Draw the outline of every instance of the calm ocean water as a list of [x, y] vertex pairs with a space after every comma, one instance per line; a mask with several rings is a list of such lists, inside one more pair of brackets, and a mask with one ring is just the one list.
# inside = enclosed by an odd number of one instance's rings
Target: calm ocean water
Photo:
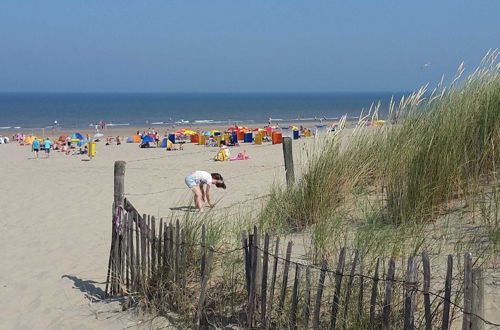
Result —
[[128, 125], [132, 126], [181, 124], [188, 125], [186, 121], [193, 125], [212, 124], [267, 122], [268, 117], [285, 122], [292, 122], [298, 120], [313, 120], [323, 118], [334, 120], [345, 114], [351, 117], [357, 117], [363, 108], [367, 110], [373, 102], [382, 101], [382, 110], [386, 109], [392, 95], [399, 99], [403, 93], [294, 93], [270, 94], [96, 94], [0, 93], [0, 129], [19, 127], [26, 129], [48, 127], [56, 122], [63, 128], [84, 128], [101, 121], [115, 125]]

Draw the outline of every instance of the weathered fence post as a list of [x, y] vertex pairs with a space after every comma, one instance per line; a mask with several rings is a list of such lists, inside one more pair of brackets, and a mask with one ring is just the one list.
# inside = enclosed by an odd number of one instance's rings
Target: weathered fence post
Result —
[[375, 313], [376, 303], [378, 291], [379, 273], [380, 260], [381, 259], [377, 258], [375, 269], [374, 271], [373, 282], [370, 301], [370, 313], [369, 320], [370, 328], [372, 329], [376, 328], [374, 324], [375, 322]]
[[404, 329], [409, 330], [414, 328], [414, 318], [415, 300], [416, 278], [416, 266], [414, 257], [409, 257], [408, 261], [407, 270], [406, 293], [404, 307]]
[[447, 270], [445, 282], [445, 287], [444, 304], [443, 309], [442, 326], [441, 330], [448, 330], [449, 326], [449, 317], [451, 298], [452, 277], [453, 273], [453, 256], [448, 254], [447, 265]]
[[462, 330], [471, 330], [471, 320], [472, 298], [472, 257], [470, 253], [464, 253], [464, 273], [463, 288], [464, 292], [463, 297], [463, 317]]
[[383, 305], [382, 322], [382, 329], [389, 329], [390, 327], [391, 312], [392, 294], [395, 271], [395, 262], [392, 257], [389, 261], [389, 267], [388, 272], [386, 277], [384, 301]]
[[352, 288], [355, 276], [355, 271], [357, 264], [359, 256], [359, 250], [356, 250], [355, 253], [354, 259], [351, 267], [346, 294], [344, 305], [344, 312], [342, 321], [344, 326], [341, 326], [341, 328], [346, 328], [346, 326], [345, 325], [348, 319], [348, 314], [349, 302]]
[[115, 161], [114, 166], [114, 199], [115, 207], [125, 206], [124, 205], [124, 188], [125, 172], [126, 162], [124, 161]]
[[253, 326], [253, 321], [254, 317], [253, 316], [255, 309], [256, 283], [257, 272], [258, 246], [258, 234], [256, 226], [254, 226], [254, 233], [252, 237], [253, 243], [251, 249], [251, 261], [250, 284], [250, 288], [248, 296], [247, 317], [247, 325], [250, 330]]
[[265, 233], [264, 240], [264, 250], [263, 254], [262, 273], [261, 301], [261, 318], [262, 328], [266, 329], [267, 318], [266, 312], [267, 304], [267, 287], [268, 275], [269, 253], [269, 237], [268, 233]]
[[289, 328], [293, 330], [297, 329], [297, 309], [299, 297], [300, 275], [300, 266], [297, 262], [295, 270], [295, 278], [293, 287], [292, 296], [290, 315], [290, 324]]
[[484, 330], [484, 322], [479, 318], [484, 316], [484, 280], [483, 275], [481, 269], [472, 269], [472, 293], [473, 291], [472, 299], [472, 305], [471, 312], [472, 310], [471, 321], [471, 330]]
[[292, 143], [292, 138], [288, 137], [284, 137], [283, 140], [283, 151], [285, 167], [286, 181], [287, 185], [289, 186], [293, 185], [294, 181], [295, 181], [294, 170], [293, 158]]
[[339, 259], [336, 270], [335, 279], [335, 291], [332, 304], [331, 320], [330, 329], [336, 329], [337, 315], [339, 308], [339, 304], [341, 293], [341, 287], [344, 274], [343, 274], [345, 262], [345, 257], [346, 251], [343, 247], [340, 252]]
[[198, 302], [198, 307], [196, 315], [196, 320], [197, 328], [201, 330], [202, 317], [205, 303], [205, 299], [208, 282], [212, 262], [214, 253], [214, 250], [212, 246], [209, 247], [209, 252], [207, 260], [207, 262], [202, 279], [201, 284], [199, 301]]
[[304, 306], [305, 304], [304, 311], [304, 329], [308, 329], [309, 325], [310, 314], [311, 308], [310, 304], [311, 298], [311, 284], [312, 286], [311, 279], [311, 267], [307, 265], [306, 272], [306, 288]]
[[[112, 236], [109, 261], [108, 266], [108, 272], [106, 288], [106, 293], [113, 295], [117, 294], [118, 287], [118, 283], [121, 279], [119, 277], [120, 264], [119, 237], [115, 227], [115, 223], [117, 214], [117, 208], [124, 206], [124, 185], [125, 169], [126, 163], [123, 161], [116, 161], [114, 165], [114, 199], [112, 213]], [[108, 293], [108, 283], [110, 288]]]
[[278, 309], [280, 312], [283, 311], [284, 304], [286, 296], [287, 287], [288, 281], [288, 276], [290, 264], [290, 261], [293, 243], [292, 241], [289, 241], [287, 248], [285, 262], [283, 274], [283, 278], [280, 296], [279, 304]]
[[430, 287], [430, 263], [428, 254], [424, 251], [422, 253], [423, 269], [424, 283], [423, 285], [424, 303], [425, 323], [426, 321], [425, 330], [432, 330], [432, 315], [431, 310], [430, 293], [429, 295]]
[[317, 329], [319, 328], [320, 320], [320, 313], [322, 301], [322, 297], [324, 288], [325, 277], [326, 275], [327, 265], [326, 260], [324, 260], [322, 265], [320, 275], [318, 282], [316, 297], [315, 302], [315, 307], [313, 317], [313, 329]]
[[[280, 243], [280, 239], [278, 236], [276, 239], [273, 266], [271, 281], [271, 285], [269, 295], [267, 311], [267, 319], [270, 320], [272, 316], [273, 303], [274, 299], [275, 287], [277, 274], [278, 262], [279, 247]], [[266, 321], [266, 329], [270, 328], [269, 327], [269, 321]]]

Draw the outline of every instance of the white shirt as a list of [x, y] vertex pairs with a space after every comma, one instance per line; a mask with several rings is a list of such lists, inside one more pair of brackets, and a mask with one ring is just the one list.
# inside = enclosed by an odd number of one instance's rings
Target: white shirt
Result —
[[205, 171], [196, 171], [190, 175], [195, 179], [196, 184], [205, 183], [209, 185], [212, 185], [212, 178], [211, 174]]

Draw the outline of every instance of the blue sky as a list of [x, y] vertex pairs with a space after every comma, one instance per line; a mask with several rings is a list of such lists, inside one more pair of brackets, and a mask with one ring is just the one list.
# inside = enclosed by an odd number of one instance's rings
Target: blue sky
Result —
[[[477, 64], [488, 49], [500, 47], [500, 1], [492, 0], [462, 1], [330, 1], [260, 0], [194, 1], [150, 0], [146, 1], [116, 0], [55, 1], [1, 0], [0, 8], [0, 92], [318, 92], [341, 91], [408, 91], [428, 82], [436, 83], [443, 74], [451, 77], [462, 60], [470, 70]], [[423, 63], [431, 63], [428, 67], [422, 68]]]

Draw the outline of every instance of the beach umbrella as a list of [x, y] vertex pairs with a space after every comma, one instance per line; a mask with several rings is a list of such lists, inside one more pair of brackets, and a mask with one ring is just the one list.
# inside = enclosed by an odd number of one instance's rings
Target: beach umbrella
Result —
[[74, 133], [72, 136], [72, 138], [82, 140], [85, 138], [79, 133]]
[[38, 138], [35, 136], [30, 136], [26, 138], [25, 139], [25, 143], [30, 144], [36, 139]]
[[94, 133], [94, 138], [100, 138], [104, 136], [104, 134], [100, 133], [96, 133], [95, 135]]
[[142, 142], [146, 143], [147, 142], [154, 142], [154, 138], [149, 135], [147, 135], [142, 138]]

